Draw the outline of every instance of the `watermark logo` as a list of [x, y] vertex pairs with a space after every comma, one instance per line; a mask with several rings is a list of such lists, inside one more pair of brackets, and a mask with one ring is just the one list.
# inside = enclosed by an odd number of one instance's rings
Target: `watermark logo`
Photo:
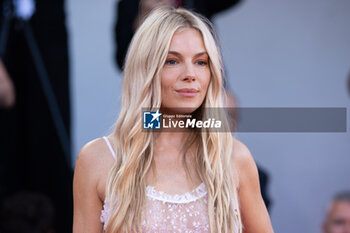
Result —
[[143, 128], [146, 129], [160, 129], [161, 127], [161, 112], [160, 114], [158, 109], [156, 112], [152, 111], [144, 111], [143, 114]]
[[184, 114], [178, 114], [160, 113], [159, 110], [153, 110], [148, 111], [144, 110], [143, 113], [143, 129], [147, 130], [158, 129], [172, 131], [179, 131], [189, 129], [221, 129], [222, 125], [221, 120], [217, 120], [214, 118], [201, 119], [197, 119], [192, 113]]
[[143, 129], [148, 131], [155, 130], [165, 132], [186, 132], [189, 130], [213, 132], [306, 132], [347, 132], [347, 109], [344, 107], [327, 107], [323, 108], [317, 107], [293, 107], [289, 108], [285, 107], [267, 107], [265, 108], [260, 107], [256, 108], [205, 108], [196, 110], [183, 108], [169, 108], [161, 113], [159, 109], [143, 108]]

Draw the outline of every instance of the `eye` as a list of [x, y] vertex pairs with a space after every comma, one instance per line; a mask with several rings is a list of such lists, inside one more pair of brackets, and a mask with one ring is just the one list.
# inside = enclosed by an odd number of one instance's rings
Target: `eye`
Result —
[[209, 63], [208, 62], [204, 60], [199, 60], [201, 61], [197, 61], [196, 63], [201, 66], [205, 66]]
[[165, 64], [169, 65], [173, 65], [177, 64], [177, 61], [173, 59], [168, 59], [170, 60], [166, 60]]
[[338, 219], [334, 219], [333, 222], [334, 225], [340, 226], [345, 224], [345, 220], [340, 218], [336, 218]]

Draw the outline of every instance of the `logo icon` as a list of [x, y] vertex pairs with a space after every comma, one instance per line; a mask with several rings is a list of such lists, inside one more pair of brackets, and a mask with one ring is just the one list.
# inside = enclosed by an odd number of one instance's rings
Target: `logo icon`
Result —
[[158, 109], [156, 112], [148, 111], [144, 111], [143, 114], [143, 128], [146, 129], [160, 129], [161, 125], [161, 112], [160, 114]]

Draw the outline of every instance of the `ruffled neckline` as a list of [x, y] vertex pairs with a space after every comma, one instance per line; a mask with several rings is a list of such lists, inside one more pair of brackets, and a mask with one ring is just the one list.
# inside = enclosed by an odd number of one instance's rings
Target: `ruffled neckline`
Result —
[[147, 186], [146, 189], [146, 196], [154, 200], [157, 200], [165, 202], [174, 203], [179, 203], [177, 204], [183, 203], [187, 203], [195, 201], [203, 197], [207, 194], [207, 191], [205, 186], [203, 182], [198, 186], [198, 187], [191, 191], [183, 194], [173, 194], [175, 195], [168, 194], [164, 192], [156, 190], [153, 186]]

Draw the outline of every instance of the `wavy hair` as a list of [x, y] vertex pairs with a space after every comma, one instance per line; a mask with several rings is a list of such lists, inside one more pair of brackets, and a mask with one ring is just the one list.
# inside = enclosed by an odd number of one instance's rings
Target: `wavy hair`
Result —
[[[153, 11], [145, 20], [133, 37], [126, 57], [121, 110], [113, 133], [116, 143], [116, 160], [109, 174], [106, 191], [106, 197], [111, 207], [111, 215], [108, 222], [106, 232], [142, 232], [140, 225], [143, 207], [145, 202], [146, 176], [152, 166], [155, 135], [151, 132], [142, 132], [142, 106], [158, 110], [161, 106], [161, 83], [160, 74], [165, 63], [171, 40], [175, 32], [182, 28], [192, 28], [197, 30], [201, 33], [209, 58], [209, 65], [211, 73], [211, 77], [206, 96], [201, 106], [205, 116], [206, 108], [223, 107], [223, 68], [220, 51], [215, 34], [210, 22], [203, 17], [184, 9], [177, 9], [161, 8]], [[187, 149], [193, 144], [197, 145], [195, 164], [196, 171], [207, 188], [208, 198], [208, 209], [209, 223], [211, 232], [242, 232], [242, 226], [238, 202], [237, 187], [230, 165], [230, 160], [232, 152], [232, 137], [230, 133], [222, 133], [205, 130], [201, 132], [190, 132], [183, 149], [185, 157]]]

